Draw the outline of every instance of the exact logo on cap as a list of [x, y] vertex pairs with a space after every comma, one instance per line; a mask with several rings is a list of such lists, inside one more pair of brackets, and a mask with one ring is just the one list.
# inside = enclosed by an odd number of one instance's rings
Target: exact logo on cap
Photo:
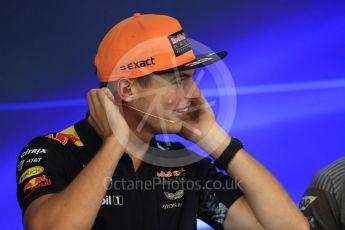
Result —
[[134, 69], [148, 66], [157, 64], [153, 61], [156, 60], [152, 57], [150, 57], [145, 60], [135, 61], [137, 62], [132, 62], [126, 65], [120, 66], [120, 70]]

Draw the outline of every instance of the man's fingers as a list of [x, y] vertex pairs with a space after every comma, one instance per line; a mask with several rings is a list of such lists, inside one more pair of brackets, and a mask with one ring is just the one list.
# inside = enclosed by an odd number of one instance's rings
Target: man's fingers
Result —
[[101, 129], [97, 123], [92, 115], [88, 118], [90, 118], [90, 120], [95, 127], [94, 127], [97, 131], [98, 132], [102, 133], [101, 132], [102, 130]]
[[115, 101], [114, 96], [108, 88], [104, 88], [104, 91], [106, 95], [110, 100], [111, 102], [115, 103]]
[[89, 107], [90, 111], [90, 115], [89, 119], [95, 126], [96, 131], [102, 136], [102, 139], [110, 135], [115, 135], [118, 141], [125, 146], [127, 142], [128, 134], [128, 127], [118, 108], [114, 102], [114, 98], [109, 89], [105, 88], [100, 89], [93, 89], [88, 92], [87, 97]]
[[95, 111], [94, 104], [92, 98], [92, 94], [90, 90], [87, 94], [87, 98], [88, 106], [90, 111], [90, 115], [93, 116], [95, 115]]
[[98, 89], [96, 92], [97, 99], [99, 102], [103, 107], [108, 106], [115, 106], [114, 103], [114, 98], [111, 93], [109, 89], [107, 88], [101, 88], [103, 89]]
[[104, 108], [104, 97], [103, 95], [103, 100], [101, 96], [99, 96], [99, 89], [93, 89], [91, 93], [91, 99], [94, 106], [95, 111], [95, 115], [98, 117], [102, 117]]
[[90, 112], [90, 119], [95, 127], [95, 129], [99, 132], [101, 131], [101, 127], [99, 125], [97, 121], [98, 121], [98, 116], [99, 118], [98, 112], [99, 114], [99, 109], [94, 107], [97, 105], [99, 105], [99, 104], [96, 99], [97, 99], [96, 95], [95, 94], [95, 88], [87, 93], [88, 104]]
[[[104, 121], [105, 111], [105, 95], [103, 92], [103, 100], [101, 94], [99, 97], [99, 89], [93, 89], [89, 91], [88, 98], [90, 102], [90, 111], [91, 115], [94, 119], [97, 122], [102, 122], [103, 119]], [[101, 123], [99, 124], [99, 126], [103, 126]]]

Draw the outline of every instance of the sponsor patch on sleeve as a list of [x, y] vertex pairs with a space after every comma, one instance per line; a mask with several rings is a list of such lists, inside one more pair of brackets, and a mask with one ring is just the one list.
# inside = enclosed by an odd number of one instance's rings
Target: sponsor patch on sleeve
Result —
[[41, 174], [44, 170], [44, 167], [40, 166], [34, 166], [36, 167], [31, 167], [24, 171], [24, 172], [19, 179], [18, 184], [21, 184], [24, 180], [33, 176]]
[[25, 199], [31, 195], [37, 188], [50, 186], [52, 184], [51, 179], [47, 178], [46, 175], [43, 174], [43, 175], [32, 178], [28, 183], [24, 186], [23, 191], [25, 195], [24, 199]]
[[42, 148], [36, 148], [34, 149], [27, 149], [21, 153], [20, 158], [22, 158], [29, 155], [34, 155], [36, 156], [41, 154], [49, 152], [47, 151], [49, 150]]

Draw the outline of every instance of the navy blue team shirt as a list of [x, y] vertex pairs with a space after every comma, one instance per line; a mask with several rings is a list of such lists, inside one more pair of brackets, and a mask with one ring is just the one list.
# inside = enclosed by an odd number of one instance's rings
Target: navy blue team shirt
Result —
[[[178, 167], [162, 167], [143, 161], [139, 169], [135, 171], [130, 157], [125, 152], [116, 168], [111, 181], [101, 205], [92, 229], [116, 229], [129, 230], [136, 229], [167, 230], [174, 229], [185, 230], [196, 229], [197, 218], [201, 219], [216, 229], [223, 229], [223, 223], [229, 208], [243, 193], [232, 178], [219, 172], [211, 161], [205, 158], [195, 163]], [[17, 198], [23, 214], [30, 203], [42, 195], [59, 192], [69, 185], [72, 181], [88, 163], [101, 147], [102, 140], [87, 120], [82, 120], [62, 131], [36, 137], [23, 148], [18, 158], [17, 165]], [[189, 154], [196, 154], [189, 151], [180, 143], [168, 143], [157, 141], [154, 137], [149, 144], [156, 154], [169, 154], [168, 150], [183, 150]]]

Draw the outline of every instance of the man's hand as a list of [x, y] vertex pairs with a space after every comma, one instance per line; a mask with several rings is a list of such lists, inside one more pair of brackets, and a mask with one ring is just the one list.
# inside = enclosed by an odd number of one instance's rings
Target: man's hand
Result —
[[[217, 155], [222, 152], [227, 146], [230, 142], [230, 138], [226, 132], [221, 128], [215, 119], [214, 113], [207, 101], [201, 93], [201, 96], [195, 100], [192, 101], [190, 112], [191, 119], [187, 121], [183, 122], [183, 127], [178, 134], [183, 137], [187, 139], [192, 141], [197, 144], [207, 152]], [[213, 157], [218, 158], [218, 155]]]
[[120, 111], [116, 102], [113, 96], [108, 88], [102, 88], [100, 89], [93, 89], [87, 93], [88, 101], [90, 111], [90, 115], [88, 119], [91, 125], [95, 128], [97, 132], [101, 137], [103, 141], [109, 138], [116, 138], [117, 142], [120, 143], [124, 150], [129, 154], [138, 158], [142, 158], [148, 148], [148, 144], [143, 142], [139, 139], [135, 135], [129, 128], [127, 123]]
[[88, 103], [90, 111], [90, 115], [88, 118], [89, 123], [93, 126], [102, 139], [104, 141], [109, 138], [115, 137], [118, 142], [125, 148], [127, 144], [129, 136], [129, 128], [125, 120], [119, 110], [116, 104], [113, 96], [108, 88], [102, 88], [98, 89], [93, 89], [89, 91], [87, 95]]
[[192, 141], [197, 142], [203, 137], [212, 126], [217, 124], [215, 118], [214, 114], [210, 106], [205, 98], [204, 98], [202, 94], [200, 97], [192, 101], [190, 108], [189, 114], [191, 118], [190, 120], [186, 121], [183, 122], [183, 127], [179, 133], [178, 134], [183, 137]]

